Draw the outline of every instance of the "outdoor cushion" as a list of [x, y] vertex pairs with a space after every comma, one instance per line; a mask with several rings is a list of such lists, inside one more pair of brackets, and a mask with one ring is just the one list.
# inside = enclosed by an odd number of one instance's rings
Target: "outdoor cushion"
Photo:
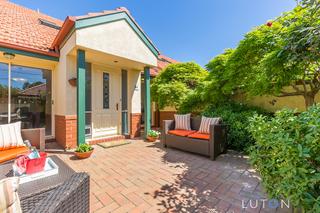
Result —
[[12, 123], [8, 124], [0, 125], [0, 150], [5, 150], [15, 148], [17, 147], [21, 147], [25, 146], [21, 134], [21, 122], [15, 122], [17, 123]]
[[209, 140], [210, 138], [210, 134], [208, 134], [196, 132], [197, 133], [195, 133], [188, 135], [188, 137], [198, 139]]
[[190, 122], [191, 114], [184, 114], [182, 115], [174, 114], [175, 124], [175, 129], [178, 130], [191, 130], [191, 126]]
[[168, 133], [171, 134], [179, 136], [185, 137], [196, 132], [197, 131], [191, 130], [169, 130]]
[[200, 127], [198, 132], [201, 133], [209, 134], [210, 132], [210, 125], [217, 124], [219, 124], [221, 122], [221, 118], [211, 118], [203, 116], [202, 117]]
[[17, 156], [28, 152], [30, 150], [25, 146], [21, 147], [19, 147], [11, 149], [0, 151], [0, 163], [10, 160], [15, 159]]
[[0, 212], [7, 213], [13, 212], [14, 213], [21, 213], [22, 211], [20, 205], [20, 201], [18, 195], [19, 178], [17, 177], [9, 177], [11, 178], [7, 178], [0, 181]]

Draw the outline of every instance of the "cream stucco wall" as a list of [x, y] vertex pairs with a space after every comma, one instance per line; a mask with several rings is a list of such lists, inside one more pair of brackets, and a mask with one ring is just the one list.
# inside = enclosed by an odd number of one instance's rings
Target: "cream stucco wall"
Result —
[[57, 94], [54, 106], [56, 115], [75, 115], [76, 113], [75, 102], [75, 98], [76, 88], [71, 86], [68, 82], [69, 78], [76, 77], [75, 72], [76, 74], [76, 60], [75, 56], [71, 55], [71, 51], [75, 48], [75, 34], [73, 34], [67, 41], [64, 45], [60, 50], [60, 57], [58, 65], [56, 67], [54, 74], [54, 89], [56, 94]]
[[148, 48], [141, 40], [125, 20], [120, 20], [113, 22], [99, 25], [86, 28], [80, 29], [76, 31], [76, 44], [79, 46], [90, 49], [100, 51], [104, 53], [110, 54], [152, 66], [157, 66], [157, 59]]
[[128, 99], [130, 113], [141, 113], [141, 71], [131, 70], [129, 70], [128, 73]]
[[[258, 96], [250, 98], [247, 98], [241, 95], [237, 95], [239, 96], [234, 97], [236, 101], [238, 101], [249, 104], [249, 105], [258, 106], [263, 108], [267, 110], [267, 111], [274, 112], [283, 108], [287, 108], [296, 109], [300, 112], [305, 110], [305, 102], [303, 97], [301, 96], [278, 97], [272, 96]], [[315, 101], [316, 103], [320, 103], [320, 94], [319, 92], [316, 96]], [[285, 87], [285, 91], [289, 92], [293, 92], [293, 89], [289, 87]]]

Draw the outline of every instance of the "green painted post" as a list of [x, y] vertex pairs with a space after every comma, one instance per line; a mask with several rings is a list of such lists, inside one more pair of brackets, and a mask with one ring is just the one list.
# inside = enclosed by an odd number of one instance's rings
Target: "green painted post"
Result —
[[86, 104], [85, 93], [86, 82], [85, 77], [86, 73], [85, 66], [86, 68], [85, 57], [85, 51], [83, 50], [78, 49], [77, 52], [77, 144], [79, 145], [85, 143], [85, 108]]
[[147, 137], [148, 131], [150, 130], [151, 126], [151, 103], [150, 86], [150, 69], [149, 67], [145, 67], [144, 72], [144, 83], [145, 89], [144, 106], [144, 135], [146, 139]]

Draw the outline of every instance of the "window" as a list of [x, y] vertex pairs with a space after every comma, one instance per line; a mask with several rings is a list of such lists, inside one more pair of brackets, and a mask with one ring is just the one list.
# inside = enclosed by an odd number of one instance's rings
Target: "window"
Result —
[[44, 19], [39, 18], [39, 20], [40, 24], [45, 25], [45, 26], [53, 28], [59, 30], [61, 29], [61, 27], [54, 23]]
[[109, 73], [103, 73], [103, 108], [105, 109], [109, 109], [109, 82], [110, 76], [109, 78]]
[[0, 63], [0, 124], [7, 124], [8, 122], [8, 100], [9, 102], [8, 95], [8, 82], [9, 84], [8, 77], [8, 64], [6, 64]]
[[0, 64], [0, 124], [21, 121], [23, 129], [45, 127], [46, 131], [46, 135], [51, 135], [51, 84], [51, 71], [35, 68], [26, 67], [14, 65], [9, 66], [6, 64]]

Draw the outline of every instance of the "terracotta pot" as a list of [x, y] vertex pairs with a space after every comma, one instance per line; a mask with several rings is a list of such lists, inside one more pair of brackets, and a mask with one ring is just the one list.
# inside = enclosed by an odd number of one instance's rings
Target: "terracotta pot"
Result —
[[90, 150], [92, 151], [81, 153], [83, 152], [74, 152], [75, 156], [79, 159], [83, 159], [88, 158], [90, 157], [94, 150]]
[[155, 137], [147, 136], [147, 140], [150, 142], [155, 142], [158, 138], [159, 137]]
[[68, 80], [70, 85], [74, 87], [78, 86], [77, 85], [77, 78], [72, 78]]

